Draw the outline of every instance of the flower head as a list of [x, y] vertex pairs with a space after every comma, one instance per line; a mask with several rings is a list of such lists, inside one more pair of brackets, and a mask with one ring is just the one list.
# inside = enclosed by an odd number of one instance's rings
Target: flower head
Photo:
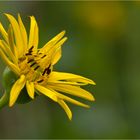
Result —
[[89, 106], [85, 104], [73, 99], [67, 95], [77, 96], [83, 98], [87, 100], [94, 101], [94, 98], [92, 94], [85, 90], [80, 87], [84, 85], [91, 84], [96, 85], [93, 81], [87, 78], [77, 75], [69, 73], [59, 72], [53, 71], [53, 67], [61, 57], [61, 47], [68, 37], [64, 37], [65, 31], [63, 31], [57, 35], [47, 43], [41, 48], [38, 48], [39, 36], [39, 31], [38, 26], [36, 20], [34, 16], [30, 16], [30, 28], [29, 39], [27, 36], [27, 32], [21, 18], [18, 13], [18, 21], [13, 16], [9, 14], [5, 14], [9, 21], [10, 22], [9, 27], [7, 32], [0, 22], [0, 31], [2, 38], [0, 41], [0, 55], [3, 59], [9, 68], [17, 77], [16, 81], [15, 81], [10, 89], [9, 102], [10, 107], [14, 105], [18, 98], [22, 90], [26, 87], [26, 91], [25, 94], [28, 94], [31, 99], [34, 99], [35, 94], [41, 95], [42, 94], [48, 97], [59, 104], [63, 108], [70, 119], [73, 117], [71, 111], [66, 103], [67, 102], [73, 103], [73, 104], [88, 108]]

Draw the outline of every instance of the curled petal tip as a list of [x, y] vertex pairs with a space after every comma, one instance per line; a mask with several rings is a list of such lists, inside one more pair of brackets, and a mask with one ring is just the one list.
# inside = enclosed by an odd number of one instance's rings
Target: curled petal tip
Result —
[[94, 83], [93, 81], [93, 85], [96, 85], [95, 81]]
[[61, 33], [65, 34], [66, 32], [64, 29]]
[[32, 96], [31, 99], [34, 99], [34, 96]]
[[90, 99], [90, 101], [95, 101], [95, 100], [94, 96], [91, 96]]
[[95, 85], [97, 84], [95, 83], [92, 79], [90, 84]]
[[72, 121], [72, 116], [71, 117], [70, 115], [69, 120]]
[[90, 106], [89, 105], [85, 105], [85, 108], [90, 108]]
[[9, 107], [12, 107], [13, 105], [13, 103], [11, 102], [9, 102]]
[[65, 37], [63, 38], [64, 40], [64, 42], [69, 38]]
[[68, 114], [67, 115], [69, 120], [72, 121], [72, 113]]
[[11, 15], [7, 13], [4, 13], [4, 15], [8, 17], [9, 16]]

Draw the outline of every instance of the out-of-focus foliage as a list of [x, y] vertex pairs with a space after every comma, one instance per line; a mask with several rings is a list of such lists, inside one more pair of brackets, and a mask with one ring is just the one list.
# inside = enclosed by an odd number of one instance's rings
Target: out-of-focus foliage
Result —
[[[16, 105], [11, 108], [3, 108], [0, 112], [0, 138], [140, 138], [139, 129], [140, 131], [140, 108], [139, 110], [140, 102], [140, 24], [140, 2], [73, 2], [59, 2], [54, 1], [50, 2], [46, 1], [38, 2], [0, 2], [0, 13], [9, 13], [16, 15], [20, 13], [27, 27], [29, 27], [29, 20], [28, 16], [33, 15], [36, 17], [40, 28], [40, 48], [48, 40], [65, 28], [67, 32], [68, 41], [64, 44], [63, 51], [63, 57], [55, 67], [59, 71], [73, 72], [90, 78], [96, 81], [97, 85], [96, 87], [85, 87], [94, 94], [96, 98], [96, 102], [90, 103], [91, 109], [87, 110], [79, 107], [71, 106], [74, 114], [72, 122], [69, 121], [61, 108], [55, 103], [54, 103], [45, 97], [40, 97], [30, 103], [22, 105]], [[6, 18], [1, 14], [0, 20], [6, 27]], [[0, 61], [0, 72], [2, 73], [5, 64]], [[0, 81], [1, 93], [2, 94], [3, 89]]]

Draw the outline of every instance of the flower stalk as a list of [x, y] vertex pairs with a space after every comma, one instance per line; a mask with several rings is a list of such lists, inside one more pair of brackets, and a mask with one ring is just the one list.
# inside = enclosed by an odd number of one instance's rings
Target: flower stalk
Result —
[[0, 109], [1, 109], [8, 104], [9, 98], [9, 96], [6, 92], [5, 90], [5, 92], [0, 99]]

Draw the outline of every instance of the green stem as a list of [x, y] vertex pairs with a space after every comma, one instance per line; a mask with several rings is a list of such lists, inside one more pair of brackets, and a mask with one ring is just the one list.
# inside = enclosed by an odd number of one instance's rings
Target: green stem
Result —
[[1, 98], [0, 99], [0, 109], [4, 107], [8, 102], [9, 97], [7, 93], [5, 92]]

